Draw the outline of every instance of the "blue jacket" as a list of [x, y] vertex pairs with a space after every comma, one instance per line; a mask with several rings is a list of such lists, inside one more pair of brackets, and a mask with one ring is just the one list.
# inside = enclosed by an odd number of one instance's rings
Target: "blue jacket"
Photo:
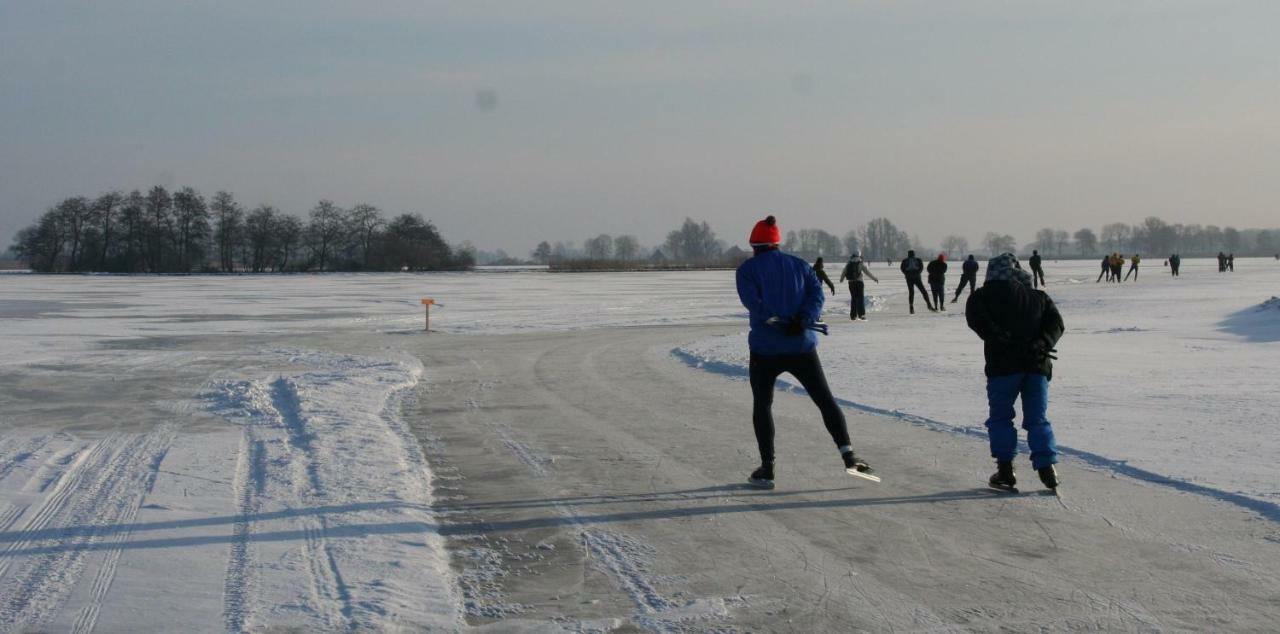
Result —
[[[817, 344], [816, 333], [807, 328], [801, 336], [789, 336], [784, 333], [784, 325], [795, 315], [800, 315], [806, 327], [819, 320], [824, 302], [823, 290], [815, 272], [805, 260], [773, 249], [756, 254], [741, 265], [736, 272], [737, 289], [742, 304], [748, 309], [750, 316], [749, 348], [752, 353], [764, 355], [798, 354], [814, 350]], [[765, 322], [772, 317], [777, 317], [782, 321], [777, 325], [770, 325]]]

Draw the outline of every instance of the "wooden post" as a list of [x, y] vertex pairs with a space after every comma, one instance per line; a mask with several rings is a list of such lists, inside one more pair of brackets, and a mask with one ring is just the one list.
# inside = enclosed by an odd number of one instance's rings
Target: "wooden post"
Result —
[[420, 302], [424, 305], [425, 317], [425, 331], [430, 332], [430, 306], [435, 303], [433, 299], [429, 298], [423, 298]]

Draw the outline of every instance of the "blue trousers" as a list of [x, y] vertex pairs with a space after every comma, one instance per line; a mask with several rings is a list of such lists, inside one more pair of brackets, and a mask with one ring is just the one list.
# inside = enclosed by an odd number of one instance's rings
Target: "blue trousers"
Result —
[[1012, 461], [1017, 453], [1017, 431], [1014, 425], [1015, 410], [1014, 405], [1016, 399], [1021, 395], [1023, 412], [1022, 428], [1027, 431], [1027, 442], [1030, 448], [1032, 465], [1037, 470], [1057, 463], [1058, 452], [1050, 422], [1047, 418], [1048, 380], [1044, 375], [1033, 373], [1021, 373], [988, 378], [987, 389], [989, 405], [989, 417], [986, 422], [992, 455], [997, 461]]

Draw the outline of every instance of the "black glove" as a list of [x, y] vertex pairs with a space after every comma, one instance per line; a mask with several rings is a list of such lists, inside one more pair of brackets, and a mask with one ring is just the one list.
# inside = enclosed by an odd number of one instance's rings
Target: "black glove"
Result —
[[783, 330], [785, 335], [792, 336], [801, 336], [805, 333], [806, 327], [802, 316], [797, 314], [790, 319], [784, 326]]
[[1037, 362], [1042, 362], [1046, 360], [1057, 360], [1056, 354], [1056, 350], [1051, 343], [1043, 339], [1038, 339], [1030, 344], [1030, 354], [1033, 360]]

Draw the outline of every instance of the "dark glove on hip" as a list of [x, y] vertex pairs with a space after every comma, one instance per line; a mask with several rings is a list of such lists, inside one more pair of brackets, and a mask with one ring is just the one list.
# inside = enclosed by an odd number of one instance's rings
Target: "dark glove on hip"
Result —
[[791, 336], [802, 336], [805, 332], [806, 326], [801, 315], [795, 315], [784, 325], [784, 334]]

